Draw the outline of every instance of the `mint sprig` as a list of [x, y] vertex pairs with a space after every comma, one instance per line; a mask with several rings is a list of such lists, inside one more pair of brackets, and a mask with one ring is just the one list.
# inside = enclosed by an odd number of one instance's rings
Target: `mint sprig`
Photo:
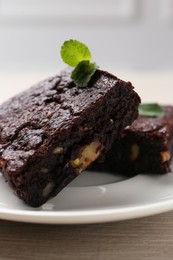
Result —
[[147, 117], [160, 117], [164, 116], [165, 112], [164, 114], [164, 111], [161, 106], [157, 103], [144, 103], [146, 104], [141, 104], [139, 107], [139, 115]]
[[87, 60], [84, 60], [79, 63], [73, 71], [71, 75], [71, 77], [77, 86], [80, 86], [82, 88], [87, 86], [91, 78], [95, 72], [98, 67], [96, 64], [97, 63], [91, 63]]
[[86, 87], [87, 87], [89, 82], [94, 74], [98, 68], [97, 64], [92, 62], [92, 56], [90, 51], [86, 45], [76, 40], [72, 40], [66, 41], [65, 41], [61, 48], [61, 56], [63, 61], [67, 64], [72, 67], [75, 67], [73, 71], [72, 72], [71, 77], [75, 83], [77, 87], [81, 88]]
[[70, 66], [74, 67], [78, 65], [81, 61], [86, 60], [91, 61], [92, 58], [91, 53], [87, 46], [84, 44], [76, 40], [68, 40], [70, 41], [65, 41], [61, 48], [61, 56], [64, 62]]

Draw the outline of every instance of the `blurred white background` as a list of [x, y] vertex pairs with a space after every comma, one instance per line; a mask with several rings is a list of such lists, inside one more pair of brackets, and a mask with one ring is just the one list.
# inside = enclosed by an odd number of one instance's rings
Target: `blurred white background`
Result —
[[45, 70], [54, 71], [64, 67], [59, 54], [60, 47], [63, 42], [70, 38], [81, 40], [88, 45], [93, 54], [93, 58], [102, 68], [125, 69], [167, 69], [171, 70], [173, 66], [173, 0], [0, 0], [0, 71], [5, 70], [32, 70], [41, 71]]
[[173, 97], [169, 91], [173, 84], [173, 0], [0, 0], [0, 102], [20, 91], [28, 87], [34, 83], [58, 72], [66, 66], [61, 60], [60, 53], [60, 48], [63, 42], [71, 38], [79, 40], [87, 44], [93, 55], [93, 60], [103, 69], [108, 70], [120, 78], [131, 81], [141, 96], [143, 101], [156, 101], [164, 103], [173, 103]]

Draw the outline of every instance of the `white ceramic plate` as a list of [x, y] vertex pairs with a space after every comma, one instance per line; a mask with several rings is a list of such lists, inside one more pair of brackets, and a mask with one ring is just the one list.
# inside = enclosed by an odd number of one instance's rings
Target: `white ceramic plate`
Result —
[[167, 211], [173, 209], [173, 174], [170, 173], [165, 175], [138, 175], [132, 178], [127, 179], [123, 179], [119, 176], [106, 173], [89, 172], [85, 172], [80, 176], [67, 187], [55, 198], [51, 200], [38, 209], [31, 208], [26, 205], [14, 195], [4, 180], [2, 176], [0, 176], [0, 218], [2, 219], [26, 222], [55, 224], [69, 224], [94, 223], [123, 220], [147, 216]]
[[[105, 173], [93, 173], [85, 172], [74, 181], [67, 187], [55, 198], [48, 202], [40, 208], [36, 209], [25, 206], [22, 201], [17, 198], [8, 187], [1, 175], [0, 178], [0, 218], [9, 220], [38, 223], [59, 224], [66, 224], [95, 223], [111, 221], [115, 221], [142, 217], [164, 212], [169, 210], [173, 210], [173, 174], [159, 175], [138, 175], [132, 178], [123, 180], [122, 177]], [[173, 90], [172, 86], [173, 82], [172, 72], [156, 71], [146, 73], [142, 72], [120, 73], [116, 71], [115, 73], [126, 80], [133, 79], [133, 83], [144, 102], [151, 102], [155, 101], [166, 104], [168, 103], [172, 104]], [[33, 76], [33, 72], [25, 74], [20, 72], [8, 72], [5, 74], [1, 75], [0, 82], [6, 91], [1, 92], [0, 99], [0, 103], [11, 95], [23, 90], [23, 86], [27, 86], [45, 77], [45, 73]]]

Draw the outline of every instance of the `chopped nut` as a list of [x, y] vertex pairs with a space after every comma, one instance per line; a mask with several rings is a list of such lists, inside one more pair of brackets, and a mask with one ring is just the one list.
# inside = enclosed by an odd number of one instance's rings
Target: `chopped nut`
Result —
[[43, 194], [42, 192], [43, 197], [47, 197], [52, 191], [54, 187], [54, 184], [52, 182], [48, 182], [44, 189], [43, 190]]
[[80, 159], [78, 158], [76, 159], [71, 161], [73, 165], [78, 166], [80, 163]]
[[129, 157], [130, 161], [134, 161], [137, 160], [138, 156], [139, 156], [140, 148], [137, 144], [133, 144], [131, 147], [130, 153]]
[[53, 154], [61, 154], [63, 151], [63, 147], [56, 147], [53, 152]]
[[103, 147], [99, 141], [95, 141], [91, 143], [87, 145], [86, 145], [80, 149], [79, 156], [75, 159], [70, 161], [71, 166], [75, 168], [77, 173], [79, 174], [80, 173], [90, 164], [98, 158], [100, 154], [103, 149]]
[[162, 151], [160, 154], [162, 162], [163, 163], [164, 163], [170, 160], [171, 157], [169, 151]]
[[49, 169], [45, 168], [41, 168], [41, 172], [44, 173], [48, 173], [49, 171]]

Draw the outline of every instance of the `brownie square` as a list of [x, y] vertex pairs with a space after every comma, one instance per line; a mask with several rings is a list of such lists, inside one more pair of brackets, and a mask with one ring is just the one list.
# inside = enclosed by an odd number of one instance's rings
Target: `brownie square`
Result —
[[0, 106], [0, 168], [6, 180], [17, 195], [30, 206], [38, 207], [57, 194], [71, 181], [76, 177], [87, 167], [100, 156], [101, 156], [110, 149], [114, 139], [120, 137], [121, 133], [126, 126], [131, 124], [138, 117], [138, 107], [140, 99], [130, 82], [125, 82], [106, 72], [98, 70], [94, 75], [88, 87], [86, 88], [77, 88], [70, 77], [71, 70], [68, 69], [63, 71], [59, 74], [49, 78], [33, 86], [27, 90], [10, 99]]

